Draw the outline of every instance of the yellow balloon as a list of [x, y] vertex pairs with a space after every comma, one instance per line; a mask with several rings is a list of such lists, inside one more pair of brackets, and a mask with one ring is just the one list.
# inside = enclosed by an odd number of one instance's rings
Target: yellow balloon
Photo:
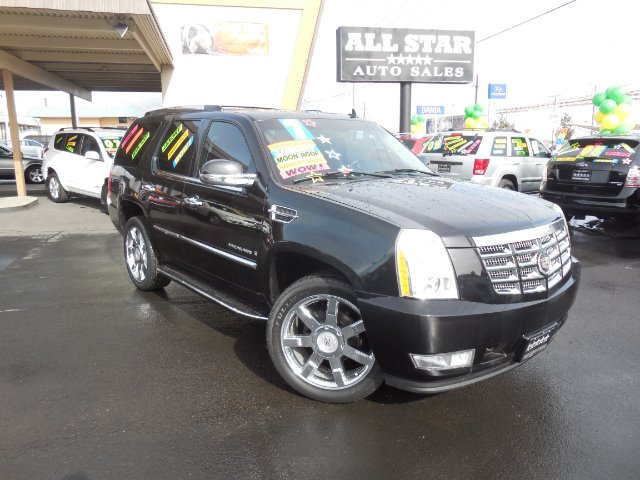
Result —
[[597, 111], [594, 116], [594, 120], [599, 124], [601, 124], [603, 120], [604, 116], [603, 112]]
[[416, 133], [418, 130], [418, 126], [416, 125], [410, 125], [410, 133]]
[[612, 113], [610, 114], [605, 115], [601, 123], [603, 129], [612, 130], [616, 128], [620, 123], [620, 118], [616, 115]]
[[464, 123], [466, 125], [464, 126], [471, 129], [476, 128], [477, 128], [476, 121], [472, 118], [470, 117], [466, 119]]
[[617, 116], [622, 120], [623, 120], [628, 117], [628, 116], [631, 112], [631, 106], [627, 104], [622, 104], [617, 106], [613, 113]]

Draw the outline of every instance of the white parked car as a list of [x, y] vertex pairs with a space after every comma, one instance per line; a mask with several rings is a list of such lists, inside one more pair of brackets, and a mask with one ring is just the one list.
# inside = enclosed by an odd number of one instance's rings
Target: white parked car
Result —
[[44, 154], [43, 166], [42, 170], [46, 182], [48, 198], [55, 203], [67, 202], [71, 193], [79, 194], [101, 199], [103, 206], [107, 203], [107, 182], [115, 153], [125, 132], [125, 129], [109, 128], [95, 128], [62, 129], [53, 136]]
[[428, 142], [424, 151], [419, 157], [436, 172], [444, 176], [490, 186], [498, 187], [529, 193], [538, 192], [546, 166], [551, 156], [550, 152], [542, 142], [525, 134], [512, 130], [507, 131], [487, 129], [489, 130], [461, 130], [438, 133]]
[[[37, 141], [29, 139], [21, 139], [20, 142], [20, 149], [22, 154], [24, 158], [32, 158], [43, 159], [44, 145]], [[4, 147], [5, 146], [11, 150], [13, 150], [12, 144], [11, 140], [7, 140], [2, 142]]]

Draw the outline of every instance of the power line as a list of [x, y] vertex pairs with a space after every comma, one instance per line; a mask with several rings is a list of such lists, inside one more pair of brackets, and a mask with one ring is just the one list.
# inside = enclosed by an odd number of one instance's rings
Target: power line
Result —
[[530, 22], [568, 5], [575, 2], [577, 0], [572, 0], [568, 2], [536, 16], [517, 24], [510, 27], [506, 29], [489, 36], [475, 42], [477, 44], [497, 36], [508, 31]]

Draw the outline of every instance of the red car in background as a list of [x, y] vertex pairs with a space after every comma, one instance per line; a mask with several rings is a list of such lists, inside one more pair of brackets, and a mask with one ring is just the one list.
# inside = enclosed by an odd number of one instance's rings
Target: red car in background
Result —
[[423, 153], [426, 144], [433, 138], [435, 134], [429, 134], [424, 136], [418, 137], [411, 134], [404, 133], [400, 133], [395, 135], [401, 143], [402, 143], [416, 155]]

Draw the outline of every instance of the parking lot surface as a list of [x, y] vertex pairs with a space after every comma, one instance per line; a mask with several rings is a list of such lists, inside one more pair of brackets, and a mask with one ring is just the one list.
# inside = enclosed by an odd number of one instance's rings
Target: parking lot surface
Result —
[[640, 239], [632, 225], [608, 224], [600, 230], [581, 227], [572, 230], [573, 253], [582, 263], [584, 277], [568, 321], [548, 348], [519, 368], [479, 384], [433, 396], [416, 395], [385, 387], [363, 401], [348, 405], [327, 405], [306, 399], [292, 392], [274, 371], [265, 346], [265, 323], [239, 317], [172, 283], [161, 293], [138, 292], [129, 279], [122, 259], [122, 239], [94, 199], [75, 199], [66, 204], [52, 204], [38, 189], [39, 202], [29, 209], [0, 213], [0, 479], [262, 479], [342, 478], [393, 479], [433, 478], [632, 479], [640, 478], [640, 374], [639, 286], [640, 282]]

